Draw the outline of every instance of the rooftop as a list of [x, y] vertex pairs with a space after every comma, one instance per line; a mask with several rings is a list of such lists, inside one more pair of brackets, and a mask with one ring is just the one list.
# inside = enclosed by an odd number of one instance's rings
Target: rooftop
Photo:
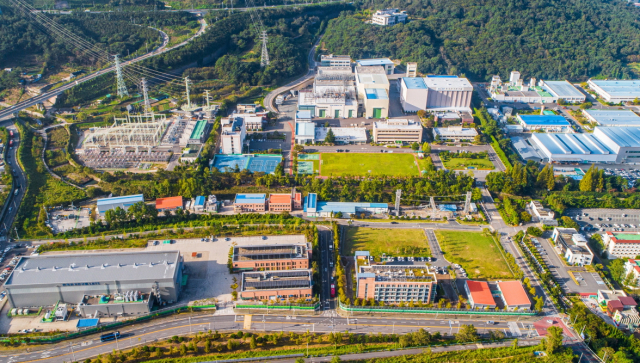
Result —
[[576, 155], [587, 154], [598, 154], [602, 155], [615, 154], [612, 150], [608, 148], [605, 144], [592, 134], [569, 134], [547, 133], [534, 133], [531, 138], [545, 148], [552, 154]]
[[322, 127], [317, 127], [315, 130], [315, 140], [324, 140], [329, 129], [331, 129], [335, 136], [337, 140], [342, 142], [349, 141], [366, 142], [367, 139], [366, 128], [362, 127], [332, 127], [328, 128]]
[[611, 139], [612, 141], [620, 147], [640, 147], [640, 128], [636, 127], [596, 127], [595, 130], [600, 132]]
[[[385, 86], [385, 88], [389, 86], [389, 82], [385, 74], [371, 74], [367, 73], [361, 74], [360, 73], [357, 75], [359, 84], [364, 84], [365, 86], [370, 85], [380, 85]], [[377, 66], [373, 68], [378, 68]]]
[[312, 209], [317, 207], [317, 194], [315, 193], [309, 193], [307, 197], [304, 198], [304, 204], [303, 209], [306, 213], [308, 208]]
[[348, 55], [337, 55], [331, 54], [329, 55], [321, 55], [321, 60], [328, 59], [335, 59], [350, 60], [350, 56]]
[[244, 272], [242, 276], [242, 291], [268, 290], [279, 289], [277, 290], [288, 289], [311, 288], [311, 270], [289, 270], [287, 271], [276, 271], [254, 272]]
[[565, 126], [569, 128], [570, 124], [563, 116], [557, 115], [520, 115], [516, 116], [523, 122], [528, 125], [543, 126]]
[[584, 97], [586, 96], [568, 81], [544, 81], [544, 83], [551, 92], [560, 98], [573, 98]]
[[295, 124], [296, 130], [295, 135], [298, 136], [303, 136], [314, 137], [315, 135], [315, 130], [316, 124], [313, 122], [296, 122]]
[[640, 233], [631, 233], [625, 232], [623, 233], [607, 231], [606, 234], [614, 241], [618, 243], [640, 243]]
[[[390, 282], [394, 281], [409, 282], [435, 282], [437, 281], [435, 273], [429, 271], [428, 266], [424, 265], [411, 265], [376, 264], [372, 265], [360, 265], [358, 273], [367, 276], [373, 275], [375, 277], [375, 281], [385, 281]], [[359, 256], [369, 256], [360, 254]]]
[[234, 247], [233, 256], [233, 261], [245, 261], [266, 260], [289, 259], [308, 259], [309, 255], [308, 254], [307, 246], [304, 242], [299, 244], [268, 245], [250, 246], [238, 246]]
[[190, 139], [201, 139], [204, 134], [205, 129], [207, 124], [207, 120], [201, 120], [197, 121], [195, 126], [190, 137]]
[[640, 117], [634, 112], [630, 110], [606, 110], [590, 109], [582, 111], [585, 113], [597, 122], [600, 126], [640, 126]]
[[407, 89], [427, 89], [427, 87], [425, 83], [423, 78], [417, 77], [403, 77], [402, 79]]
[[542, 157], [536, 152], [534, 148], [529, 145], [522, 137], [511, 137], [512, 145], [524, 160], [533, 159], [542, 159]]
[[278, 204], [291, 203], [291, 194], [270, 194], [269, 198], [269, 202], [272, 203]]
[[205, 197], [203, 196], [196, 196], [195, 199], [195, 204], [193, 205], [200, 206], [204, 206], [205, 202]]
[[386, 75], [385, 69], [381, 66], [356, 66], [355, 71], [356, 69], [356, 73], [361, 74], [375, 74]]
[[254, 193], [256, 194], [237, 194], [234, 203], [237, 204], [254, 204], [265, 203], [266, 201], [266, 194]]
[[376, 88], [366, 88], [365, 90], [365, 94], [367, 99], [375, 99], [388, 100], [389, 98], [386, 89]]
[[355, 214], [357, 208], [379, 208], [388, 209], [388, 203], [369, 203], [347, 202], [317, 202], [317, 212], [335, 212], [333, 213], [341, 212], [344, 214]]
[[57, 255], [49, 255], [22, 257], [7, 280], [4, 286], [17, 286], [47, 284], [61, 284], [62, 286], [89, 285], [99, 284], [103, 281], [134, 281], [173, 278], [177, 270], [176, 267], [180, 261], [180, 255], [178, 251], [156, 251], [150, 252], [95, 253], [85, 254]]
[[612, 97], [620, 97], [622, 98], [627, 97], [640, 97], [640, 80], [595, 80], [591, 79], [590, 81]]
[[128, 203], [133, 204], [140, 201], [144, 201], [144, 197], [143, 194], [136, 194], [138, 195], [133, 195], [114, 197], [110, 198], [98, 199], [97, 204], [98, 206], [102, 206], [114, 204], [126, 204]]
[[415, 129], [419, 130], [423, 127], [417, 122], [412, 120], [404, 119], [390, 119], [385, 122], [384, 121], [378, 122], [374, 122], [374, 128], [383, 129], [393, 129], [391, 130], [400, 129]]
[[356, 62], [358, 66], [380, 66], [393, 64], [393, 62], [388, 58], [377, 58], [375, 59], [367, 59], [357, 60]]
[[507, 305], [511, 306], [514, 305], [519, 305], [532, 304], [521, 282], [519, 281], [503, 281], [497, 283], [499, 289], [502, 293], [502, 296]]
[[460, 78], [453, 76], [428, 76], [424, 78], [425, 85], [430, 89], [445, 91], [446, 90], [455, 90], [472, 91], [473, 88], [470, 82], [465, 78]]
[[156, 209], [165, 209], [182, 208], [183, 206], [183, 197], [181, 196], [178, 196], [174, 197], [160, 198], [156, 199]]
[[311, 119], [311, 111], [309, 110], [300, 110], [296, 112], [296, 119]]
[[487, 282], [483, 281], [477, 281], [467, 280], [466, 283], [474, 303], [474, 304], [489, 305], [496, 305], [492, 295], [491, 291]]
[[448, 127], [446, 128], [433, 128], [434, 133], [438, 135], [445, 136], [461, 136], [474, 137], [479, 134], [475, 128]]

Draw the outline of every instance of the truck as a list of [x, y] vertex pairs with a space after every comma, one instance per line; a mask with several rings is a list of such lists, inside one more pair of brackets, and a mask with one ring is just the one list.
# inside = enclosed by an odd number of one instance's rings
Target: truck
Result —
[[284, 101], [284, 96], [282, 95], [278, 95], [275, 100], [275, 104], [277, 105], [281, 105]]
[[331, 284], [331, 288], [330, 292], [331, 294], [331, 298], [335, 298], [336, 293], [335, 288], [335, 284]]

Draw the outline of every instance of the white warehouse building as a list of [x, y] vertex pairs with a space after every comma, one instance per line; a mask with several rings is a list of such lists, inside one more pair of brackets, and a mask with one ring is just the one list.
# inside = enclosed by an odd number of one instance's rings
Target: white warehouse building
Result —
[[593, 90], [601, 97], [608, 102], [616, 103], [633, 101], [635, 99], [640, 97], [640, 80], [596, 80], [590, 79], [588, 82], [588, 86]]
[[416, 112], [426, 108], [428, 90], [423, 78], [413, 77], [415, 78], [403, 77], [400, 83], [401, 90], [400, 91], [400, 97], [401, 105], [405, 113], [406, 112]]

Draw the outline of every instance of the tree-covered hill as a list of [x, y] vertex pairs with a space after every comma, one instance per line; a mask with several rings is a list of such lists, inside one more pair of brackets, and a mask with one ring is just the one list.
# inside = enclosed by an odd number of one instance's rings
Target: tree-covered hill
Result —
[[[386, 57], [419, 62], [419, 70], [424, 73], [462, 73], [476, 80], [485, 80], [495, 73], [506, 77], [511, 70], [520, 70], [525, 77], [582, 80], [590, 77], [629, 78], [634, 77], [629, 64], [640, 60], [640, 10], [624, 1], [582, 0], [439, 0], [376, 1], [356, 1], [356, 5], [365, 11], [356, 13], [346, 12], [329, 24], [324, 40], [327, 50], [334, 53], [349, 54], [353, 57]], [[369, 12], [388, 7], [398, 8], [409, 11], [411, 22], [390, 27], [381, 27], [365, 23]]]

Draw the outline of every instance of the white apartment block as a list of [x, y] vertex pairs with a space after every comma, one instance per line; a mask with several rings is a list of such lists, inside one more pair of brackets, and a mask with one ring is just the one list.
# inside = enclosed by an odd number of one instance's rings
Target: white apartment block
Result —
[[622, 258], [635, 258], [635, 256], [640, 255], [640, 233], [634, 232], [614, 232], [608, 231], [602, 235], [604, 244], [605, 244], [609, 259]]
[[411, 143], [416, 142], [421, 143], [423, 135], [423, 127], [419, 122], [406, 119], [388, 119], [390, 120], [379, 122], [374, 122], [373, 127], [373, 138], [375, 143], [391, 143], [402, 142]]
[[407, 21], [408, 17], [406, 11], [398, 11], [398, 9], [387, 9], [383, 10], [379, 10], [373, 15], [371, 20], [372, 24], [384, 26], [394, 25], [398, 23], [403, 23]]
[[241, 154], [246, 136], [246, 126], [243, 118], [239, 117], [229, 117], [222, 120], [221, 143], [221, 154]]

